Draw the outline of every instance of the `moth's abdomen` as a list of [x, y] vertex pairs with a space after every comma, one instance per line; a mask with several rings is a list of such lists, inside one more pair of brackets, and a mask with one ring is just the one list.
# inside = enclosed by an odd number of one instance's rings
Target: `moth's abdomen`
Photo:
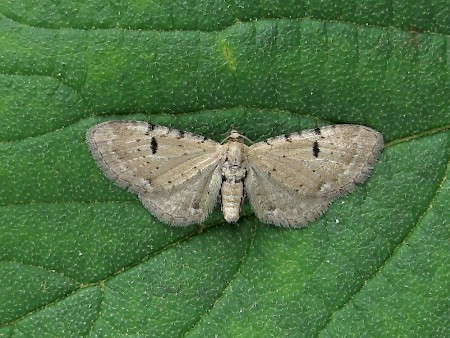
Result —
[[235, 223], [239, 220], [240, 207], [244, 191], [243, 181], [237, 183], [233, 182], [224, 181], [222, 185], [221, 192], [222, 199], [221, 201], [222, 207], [222, 211], [224, 215], [225, 220], [230, 223]]
[[244, 186], [243, 182], [246, 175], [246, 168], [244, 165], [244, 146], [242, 143], [235, 141], [231, 141], [228, 145], [227, 156], [222, 169], [222, 177], [221, 198], [222, 210], [225, 220], [230, 223], [236, 223], [239, 218], [240, 208], [244, 195]]

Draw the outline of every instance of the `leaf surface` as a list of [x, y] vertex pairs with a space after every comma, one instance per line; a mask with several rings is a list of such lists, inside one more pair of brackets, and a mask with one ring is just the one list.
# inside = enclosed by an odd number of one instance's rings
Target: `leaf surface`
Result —
[[[449, 167], [450, 149], [449, 15], [446, 1], [408, 2], [364, 1], [341, 3], [330, 1], [259, 1], [222, 2], [218, 1], [126, 2], [29, 1], [0, 3], [0, 337], [156, 336], [228, 337], [273, 336], [449, 336], [450, 298]], [[193, 132], [221, 142], [233, 127], [254, 141], [328, 124], [345, 123], [363, 124], [382, 132], [386, 143], [381, 159], [368, 182], [349, 195], [335, 202], [321, 218], [300, 230], [271, 227], [260, 223], [245, 203], [238, 225], [226, 225], [218, 207], [202, 227], [172, 228], [160, 223], [144, 209], [134, 195], [113, 185], [98, 171], [85, 143], [86, 129], [99, 122], [114, 119], [138, 119]]]

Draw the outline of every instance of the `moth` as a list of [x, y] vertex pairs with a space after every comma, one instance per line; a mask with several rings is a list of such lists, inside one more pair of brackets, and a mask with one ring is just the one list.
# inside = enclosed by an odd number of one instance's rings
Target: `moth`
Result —
[[87, 142], [94, 160], [106, 176], [120, 186], [137, 194], [143, 205], [158, 219], [173, 226], [184, 226], [202, 222], [208, 217], [219, 198], [225, 220], [230, 223], [238, 222], [241, 204], [247, 196], [257, 217], [265, 223], [286, 227], [302, 227], [322, 214], [333, 200], [353, 190], [356, 184], [362, 183], [367, 179], [379, 157], [383, 144], [383, 136], [378, 132], [365, 126], [344, 124], [334, 125], [278, 136], [247, 146], [244, 142], [247, 138], [233, 129], [222, 143], [191, 133], [138, 121], [111, 121], [96, 125], [87, 131]]

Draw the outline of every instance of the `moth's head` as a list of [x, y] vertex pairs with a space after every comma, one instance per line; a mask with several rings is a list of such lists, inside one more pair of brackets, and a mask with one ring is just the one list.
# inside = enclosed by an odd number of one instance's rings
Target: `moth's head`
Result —
[[241, 139], [242, 137], [242, 136], [239, 132], [235, 130], [231, 130], [229, 134], [228, 139], [237, 140]]
[[246, 140], [251, 143], [254, 143], [245, 136], [241, 134], [236, 130], [232, 130], [228, 133], [230, 134], [221, 142], [223, 143], [227, 141], [235, 142], [239, 142], [243, 143], [245, 139]]
[[237, 131], [233, 129], [229, 132], [227, 137], [221, 142], [222, 144], [226, 142], [243, 142], [243, 135], [242, 135]]

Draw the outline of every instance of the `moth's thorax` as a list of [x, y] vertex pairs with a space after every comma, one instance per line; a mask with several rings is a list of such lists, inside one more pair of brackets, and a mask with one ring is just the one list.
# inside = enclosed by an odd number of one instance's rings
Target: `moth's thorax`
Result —
[[222, 175], [225, 181], [236, 182], [242, 181], [246, 174], [246, 167], [245, 150], [246, 146], [240, 142], [236, 142], [232, 141], [232, 142], [227, 143], [227, 149], [224, 163], [222, 169]]
[[240, 166], [244, 159], [244, 151], [245, 151], [244, 147], [247, 147], [239, 140], [241, 139], [230, 139], [227, 143], [227, 150], [226, 161], [230, 163], [233, 166]]
[[227, 143], [227, 147], [226, 158], [222, 168], [222, 181], [221, 193], [222, 211], [227, 222], [234, 223], [239, 219], [240, 206], [244, 196], [244, 184], [243, 182], [247, 172], [245, 164], [245, 145], [242, 143], [240, 138], [230, 138]]

